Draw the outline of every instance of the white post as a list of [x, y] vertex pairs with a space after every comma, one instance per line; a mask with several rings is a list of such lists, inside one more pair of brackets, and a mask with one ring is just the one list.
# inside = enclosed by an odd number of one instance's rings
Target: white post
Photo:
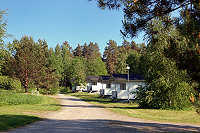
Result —
[[130, 100], [129, 95], [129, 71], [130, 67], [128, 65], [126, 68], [128, 71], [128, 103], [130, 102], [129, 98]]
[[115, 83], [115, 99], [117, 99], [117, 95], [116, 86], [116, 81]]
[[103, 79], [101, 83], [102, 83], [102, 89], [100, 90], [103, 90], [99, 92], [103, 92], [102, 97], [104, 95], [103, 84]]

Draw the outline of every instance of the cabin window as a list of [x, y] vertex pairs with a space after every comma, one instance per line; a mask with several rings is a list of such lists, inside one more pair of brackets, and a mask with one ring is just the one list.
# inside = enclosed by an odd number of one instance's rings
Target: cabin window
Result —
[[107, 85], [106, 83], [106, 88], [111, 88], [111, 84], [109, 82]]
[[93, 82], [92, 85], [97, 85], [97, 82]]
[[126, 90], [126, 84], [120, 84], [120, 90]]

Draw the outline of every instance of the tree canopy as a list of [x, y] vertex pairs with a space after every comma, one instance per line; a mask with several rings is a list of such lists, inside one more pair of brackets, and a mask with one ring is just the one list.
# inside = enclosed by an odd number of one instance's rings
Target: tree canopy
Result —
[[[191, 18], [192, 19], [198, 21], [200, 20], [200, 8], [199, 1], [197, 0], [97, 0], [98, 2], [98, 6], [103, 9], [107, 8], [113, 10], [121, 8], [123, 8], [124, 12], [124, 16], [123, 25], [124, 26], [123, 31], [121, 31], [124, 36], [134, 37], [135, 36], [141, 31], [145, 31], [146, 26], [149, 21], [155, 18], [162, 17], [166, 15], [168, 15], [174, 11], [180, 10], [184, 11], [185, 15], [189, 14]], [[173, 23], [169, 20], [165, 20], [166, 24]], [[199, 33], [195, 35], [198, 36]], [[196, 31], [200, 31], [198, 30], [196, 29]], [[198, 24], [200, 23], [199, 21]]]

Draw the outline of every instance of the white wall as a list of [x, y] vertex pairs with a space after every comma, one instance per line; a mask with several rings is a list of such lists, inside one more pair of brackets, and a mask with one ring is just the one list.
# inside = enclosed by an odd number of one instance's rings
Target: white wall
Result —
[[112, 95], [112, 91], [115, 91], [115, 84], [113, 83], [111, 83], [111, 88], [107, 88], [105, 87], [104, 91], [104, 95]]
[[[130, 83], [126, 82], [126, 90], [120, 90], [120, 87], [117, 91], [117, 98], [120, 99], [128, 99], [128, 93], [129, 95], [129, 99], [134, 99], [135, 94], [130, 94], [132, 92], [136, 91], [136, 88], [140, 85], [145, 86], [145, 83], [143, 82], [128, 82]], [[129, 89], [129, 94], [128, 92], [128, 87]]]
[[97, 85], [92, 85], [92, 91], [100, 91], [101, 87], [102, 89], [102, 84], [99, 82], [97, 82]]
[[87, 86], [86, 86], [82, 84], [79, 86], [77, 86], [73, 88], [72, 86], [72, 90], [81, 91], [87, 91]]
[[87, 85], [87, 91], [89, 92], [90, 91], [92, 87], [92, 83], [87, 83], [86, 87]]
[[120, 84], [115, 84], [113, 81], [111, 84], [111, 88], [110, 89], [115, 91], [115, 87], [117, 92], [117, 90], [120, 90]]
[[101, 88], [99, 89], [106, 89], [106, 84], [104, 83], [102, 84], [101, 82]]
[[114, 92], [113, 94], [112, 92], [113, 91], [115, 91], [116, 90], [118, 94], [118, 90], [120, 90], [120, 84], [115, 84], [113, 81], [111, 84], [111, 88], [109, 89], [113, 90], [111, 91], [112, 94], [112, 97], [114, 97], [116, 96], [113, 96]]

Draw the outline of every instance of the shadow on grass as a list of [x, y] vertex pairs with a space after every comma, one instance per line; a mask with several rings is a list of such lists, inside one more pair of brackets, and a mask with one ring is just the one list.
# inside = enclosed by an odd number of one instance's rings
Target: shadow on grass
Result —
[[138, 107], [120, 107], [114, 106], [116, 107], [108, 107], [110, 108], [123, 109], [142, 109]]
[[42, 106], [62, 106], [59, 104], [45, 104], [43, 105], [39, 105]]
[[6, 130], [22, 126], [32, 123], [36, 121], [38, 121], [42, 119], [40, 118], [35, 116], [21, 115], [9, 115], [5, 114], [7, 115], [0, 115], [0, 131], [6, 131]]

